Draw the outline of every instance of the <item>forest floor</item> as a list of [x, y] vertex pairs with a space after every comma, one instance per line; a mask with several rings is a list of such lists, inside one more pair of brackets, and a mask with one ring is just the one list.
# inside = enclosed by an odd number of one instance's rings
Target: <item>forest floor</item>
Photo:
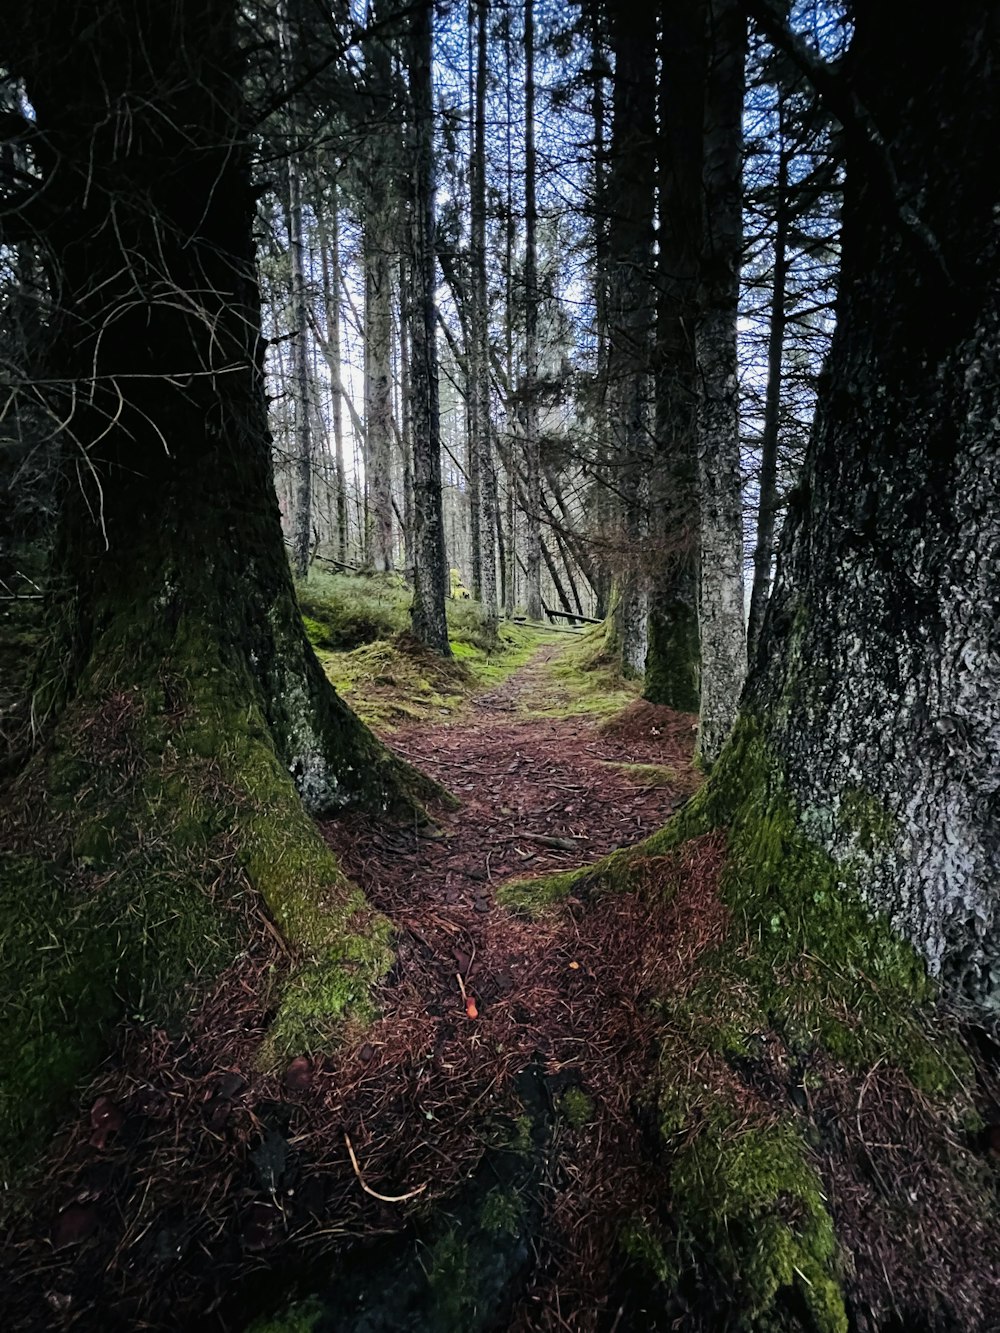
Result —
[[[722, 850], [716, 839], [701, 839], [683, 848], [680, 888], [666, 912], [659, 894], [635, 889], [587, 906], [572, 896], [557, 909], [515, 910], [501, 901], [509, 882], [585, 865], [656, 830], [693, 789], [693, 718], [635, 700], [609, 719], [559, 671], [564, 644], [546, 645], [501, 685], [472, 699], [455, 718], [406, 725], [388, 738], [396, 750], [442, 783], [460, 804], [435, 809], [432, 836], [357, 815], [323, 825], [324, 836], [397, 932], [397, 962], [379, 997], [380, 1016], [328, 1055], [303, 1055], [275, 1074], [254, 1065], [276, 987], [291, 961], [277, 935], [265, 929], [212, 990], [181, 1037], [139, 1022], [122, 1030], [116, 1053], [86, 1093], [80, 1116], [53, 1145], [32, 1215], [18, 1220], [4, 1247], [6, 1327], [21, 1329], [241, 1328], [291, 1290], [320, 1286], [350, 1243], [420, 1225], [432, 1203], [462, 1188], [492, 1145], [532, 1136], [518, 1084], [527, 1067], [539, 1070], [551, 1128], [542, 1179], [491, 1201], [496, 1231], [527, 1232], [535, 1256], [504, 1326], [514, 1330], [615, 1328], [613, 1247], [654, 1208], [664, 1186], [643, 1158], [641, 1106], [657, 1062], [656, 1020], [648, 1000], [671, 984], [689, 985], [698, 953], [724, 930], [725, 911], [714, 891]], [[440, 1328], [480, 1327], [461, 1301], [436, 1287]]]

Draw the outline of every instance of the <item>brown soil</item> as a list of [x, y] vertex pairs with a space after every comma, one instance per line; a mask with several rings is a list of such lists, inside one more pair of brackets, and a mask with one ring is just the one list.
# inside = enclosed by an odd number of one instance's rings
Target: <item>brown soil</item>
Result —
[[[262, 1075], [253, 1067], [275, 986], [290, 962], [280, 941], [265, 931], [219, 982], [182, 1038], [140, 1026], [123, 1030], [113, 1059], [88, 1091], [78, 1117], [53, 1146], [31, 1215], [16, 1222], [5, 1240], [5, 1326], [23, 1330], [241, 1328], [275, 1287], [267, 1271], [324, 1273], [352, 1241], [395, 1230], [467, 1177], [496, 1127], [519, 1115], [515, 1079], [529, 1064], [542, 1065], [554, 1110], [570, 1086], [583, 1090], [594, 1108], [584, 1124], [560, 1123], [557, 1152], [549, 1167], [549, 1218], [534, 1280], [510, 1326], [516, 1329], [597, 1329], [612, 1281], [613, 1240], [623, 1219], [654, 1213], [665, 1184], [643, 1159], [640, 1103], [655, 1067], [657, 1047], [648, 999], [691, 982], [699, 953], [725, 930], [725, 912], [714, 892], [723, 849], [715, 836], [649, 863], [646, 881], [631, 893], [528, 920], [494, 903], [498, 883], [589, 862], [660, 827], [692, 787], [692, 718], [636, 704], [616, 726], [602, 728], [592, 717], [525, 718], [523, 708], [551, 705], [545, 651], [501, 688], [478, 699], [463, 720], [395, 734], [393, 747], [447, 787], [462, 804], [432, 811], [438, 827], [433, 837], [362, 816], [327, 824], [323, 831], [351, 874], [398, 927], [398, 962], [381, 995], [382, 1018], [331, 1055], [296, 1059], [279, 1075]], [[661, 764], [679, 775], [674, 785], [656, 785], [618, 765]], [[661, 890], [668, 880], [679, 887], [671, 911], [663, 911]], [[386, 1203], [363, 1190], [361, 1180], [379, 1194], [414, 1198]]]

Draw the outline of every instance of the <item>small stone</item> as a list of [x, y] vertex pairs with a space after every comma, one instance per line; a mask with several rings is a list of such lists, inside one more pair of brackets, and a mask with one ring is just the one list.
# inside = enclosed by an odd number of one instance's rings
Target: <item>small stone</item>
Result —
[[361, 1048], [359, 1052], [359, 1059], [364, 1063], [369, 1063], [373, 1058], [375, 1054], [375, 1048], [369, 1043], [365, 1043]]

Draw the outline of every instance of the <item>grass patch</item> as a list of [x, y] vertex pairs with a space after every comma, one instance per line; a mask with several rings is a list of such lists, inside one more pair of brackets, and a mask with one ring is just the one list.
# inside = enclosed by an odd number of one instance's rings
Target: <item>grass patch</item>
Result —
[[539, 633], [527, 627], [503, 623], [494, 634], [487, 628], [480, 604], [464, 598], [445, 603], [453, 658], [443, 659], [419, 645], [409, 633], [410, 591], [396, 575], [342, 576], [315, 574], [297, 590], [307, 632], [331, 682], [362, 720], [385, 731], [408, 721], [435, 720], [458, 713], [471, 695], [500, 685], [511, 673], [530, 659], [540, 643]]
[[576, 638], [568, 641], [568, 647], [546, 665], [544, 684], [535, 702], [529, 701], [524, 714], [530, 717], [598, 716], [612, 717], [639, 696], [640, 682], [626, 680], [621, 674], [619, 665], [608, 650], [604, 625], [590, 627]]

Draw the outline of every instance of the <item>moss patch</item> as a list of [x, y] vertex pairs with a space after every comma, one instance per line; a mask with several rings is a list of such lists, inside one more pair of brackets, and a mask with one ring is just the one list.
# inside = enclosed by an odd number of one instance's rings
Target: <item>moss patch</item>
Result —
[[404, 722], [453, 716], [462, 710], [471, 696], [485, 689], [495, 687], [531, 658], [539, 643], [537, 634], [522, 627], [501, 625], [494, 641], [488, 647], [469, 638], [451, 638], [453, 659], [443, 659], [416, 643], [408, 633], [402, 633], [390, 640], [379, 640], [348, 653], [320, 653], [320, 659], [333, 685], [363, 720], [384, 730]]
[[559, 1111], [571, 1128], [580, 1129], [591, 1123], [594, 1118], [595, 1108], [593, 1099], [577, 1087], [568, 1087], [559, 1100]]

